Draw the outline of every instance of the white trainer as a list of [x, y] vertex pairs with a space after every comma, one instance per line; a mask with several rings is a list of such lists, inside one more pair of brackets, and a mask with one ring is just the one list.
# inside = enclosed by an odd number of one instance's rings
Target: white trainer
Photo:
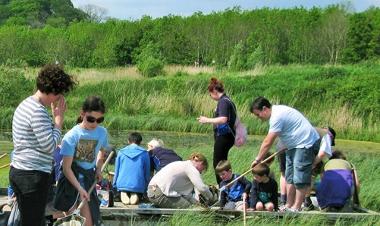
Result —
[[123, 204], [128, 205], [130, 204], [130, 199], [127, 193], [125, 192], [121, 192], [121, 197], [120, 197]]
[[137, 194], [136, 193], [132, 193], [130, 199], [130, 203], [131, 205], [135, 205], [139, 202], [139, 198]]

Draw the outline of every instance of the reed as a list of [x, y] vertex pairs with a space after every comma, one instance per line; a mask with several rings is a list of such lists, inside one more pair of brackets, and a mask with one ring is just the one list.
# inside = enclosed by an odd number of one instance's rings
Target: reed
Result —
[[[105, 124], [111, 129], [130, 129], [199, 132], [212, 132], [212, 128], [207, 125], [200, 125], [195, 119], [201, 115], [212, 117], [217, 103], [208, 96], [207, 87], [210, 77], [215, 76], [224, 82], [227, 93], [237, 105], [238, 113], [243, 123], [247, 125], [249, 134], [266, 134], [269, 125], [253, 117], [249, 111], [249, 105], [256, 96], [265, 96], [274, 104], [283, 104], [294, 107], [304, 114], [315, 126], [322, 126], [329, 125], [336, 129], [339, 137], [349, 139], [375, 141], [380, 142], [379, 124], [380, 112], [379, 95], [378, 91], [380, 87], [380, 64], [364, 65], [325, 66], [317, 65], [260, 66], [256, 71], [238, 72], [218, 71], [211, 69], [197, 71], [191, 67], [175, 66], [168, 67], [174, 74], [180, 71], [187, 71], [179, 76], [160, 76], [153, 78], [144, 78], [138, 75], [133, 67], [102, 69], [89, 69], [67, 68], [68, 71], [76, 76], [80, 84], [78, 88], [67, 96], [68, 107], [66, 128], [71, 128], [78, 114], [83, 100], [89, 95], [99, 95], [105, 100], [107, 111]], [[0, 123], [1, 128], [10, 128], [15, 105], [5, 99], [0, 112], [2, 116]], [[28, 78], [37, 73], [35, 69], [20, 69]], [[26, 97], [18, 97], [19, 91], [13, 95], [20, 100]], [[206, 71], [212, 70], [212, 74]]]

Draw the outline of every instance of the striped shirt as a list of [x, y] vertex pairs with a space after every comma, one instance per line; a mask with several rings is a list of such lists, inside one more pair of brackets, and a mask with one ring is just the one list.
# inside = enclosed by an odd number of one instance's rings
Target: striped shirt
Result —
[[52, 171], [53, 152], [60, 141], [61, 137], [61, 131], [54, 126], [46, 108], [39, 102], [31, 96], [20, 103], [15, 112], [13, 117], [12, 128], [12, 132], [14, 147], [13, 155], [11, 165], [15, 168], [23, 170], [36, 170], [49, 173]]

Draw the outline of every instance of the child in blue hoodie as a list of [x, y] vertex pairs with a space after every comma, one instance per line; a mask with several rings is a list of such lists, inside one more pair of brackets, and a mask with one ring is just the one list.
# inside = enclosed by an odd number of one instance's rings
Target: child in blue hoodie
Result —
[[115, 163], [115, 172], [113, 181], [113, 185], [117, 190], [121, 192], [121, 201], [126, 205], [134, 205], [138, 203], [144, 193], [146, 193], [148, 184], [150, 179], [150, 160], [148, 152], [143, 148], [139, 146], [142, 140], [142, 136], [138, 132], [134, 132], [129, 135], [128, 140], [128, 145], [119, 151]]

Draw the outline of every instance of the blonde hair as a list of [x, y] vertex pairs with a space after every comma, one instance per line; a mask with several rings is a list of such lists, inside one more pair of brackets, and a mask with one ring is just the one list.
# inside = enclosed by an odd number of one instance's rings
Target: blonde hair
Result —
[[161, 147], [165, 146], [164, 145], [163, 141], [161, 139], [153, 138], [149, 143], [148, 141], [148, 145], [152, 146], [152, 148]]
[[204, 165], [205, 170], [207, 170], [208, 166], [208, 162], [206, 158], [202, 153], [198, 152], [194, 152], [190, 155], [189, 160], [197, 161], [198, 162], [202, 162], [203, 167]]

